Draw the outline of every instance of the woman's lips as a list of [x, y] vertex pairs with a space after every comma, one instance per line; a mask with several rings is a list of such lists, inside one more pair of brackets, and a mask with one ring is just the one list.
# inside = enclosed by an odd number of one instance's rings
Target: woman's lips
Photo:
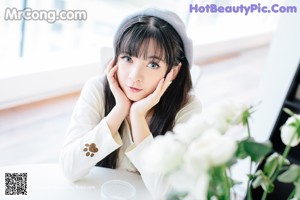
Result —
[[130, 91], [136, 93], [141, 91], [142, 89], [137, 88], [133, 87], [129, 87]]

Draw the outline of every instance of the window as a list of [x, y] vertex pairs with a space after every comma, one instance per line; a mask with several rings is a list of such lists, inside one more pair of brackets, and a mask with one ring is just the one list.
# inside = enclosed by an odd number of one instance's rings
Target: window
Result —
[[[37, 0], [18, 0], [15, 1], [3, 0], [1, 8], [16, 8], [21, 11], [24, 7], [28, 7], [34, 10], [54, 10], [58, 12], [64, 10], [70, 11], [79, 10], [84, 10], [87, 14], [87, 20], [58, 20], [53, 23], [49, 23], [44, 20], [29, 20], [1, 21], [1, 35], [4, 35], [0, 41], [1, 48], [0, 57], [42, 57], [50, 53], [65, 52], [73, 51], [77, 49], [85, 49], [85, 52], [93, 47], [98, 48], [101, 46], [111, 46], [112, 42], [112, 37], [116, 27], [122, 18], [128, 14], [148, 4], [172, 10], [179, 14], [187, 25], [188, 31], [193, 38], [195, 44], [199, 44], [218, 41], [242, 36], [259, 34], [266, 31], [270, 31], [274, 30], [279, 14], [272, 14], [252, 13], [247, 16], [241, 13], [190, 13], [189, 9], [190, 5], [199, 5], [215, 4], [219, 6], [238, 5], [250, 5], [249, 1], [238, 1], [230, 0], [226, 1], [208, 0], [187, 2], [182, 0], [172, 1], [171, 0], [161, 1], [156, 0], [148, 1], [129, 0], [125, 1], [115, 0], [88, 0], [84, 1], [76, 0], [46, 0], [42, 2]], [[271, 5], [273, 1], [265, 1], [263, 5]]]

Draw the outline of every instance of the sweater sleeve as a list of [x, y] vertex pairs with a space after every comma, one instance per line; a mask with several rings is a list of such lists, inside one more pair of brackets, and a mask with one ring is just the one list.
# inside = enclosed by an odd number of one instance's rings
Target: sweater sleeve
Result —
[[104, 92], [102, 83], [99, 78], [94, 78], [88, 81], [87, 81], [82, 90], [79, 98], [75, 106], [65, 140], [62, 147], [60, 157], [60, 164], [65, 176], [72, 181], [80, 179], [89, 173], [89, 172], [95, 165], [98, 162], [122, 145], [122, 141], [119, 134], [113, 137], [107, 124], [104, 115]]
[[[144, 139], [141, 143], [136, 146], [134, 144], [128, 147], [126, 151], [126, 155], [135, 166], [140, 173], [142, 177], [144, 183], [148, 190], [151, 194], [153, 198], [159, 200], [166, 199], [167, 194], [171, 188], [170, 184], [164, 175], [151, 172], [148, 171], [143, 163], [143, 159], [142, 158], [144, 150], [150, 146], [154, 139], [151, 134]], [[187, 122], [193, 114], [201, 112], [202, 107], [200, 101], [195, 97], [191, 95], [191, 99], [189, 103], [177, 113], [175, 120], [175, 125], [173, 128], [179, 124]]]

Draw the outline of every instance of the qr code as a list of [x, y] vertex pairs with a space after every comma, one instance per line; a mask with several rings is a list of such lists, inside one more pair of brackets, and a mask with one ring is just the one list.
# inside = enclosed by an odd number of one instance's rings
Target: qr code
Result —
[[27, 195], [27, 173], [5, 173], [5, 195]]

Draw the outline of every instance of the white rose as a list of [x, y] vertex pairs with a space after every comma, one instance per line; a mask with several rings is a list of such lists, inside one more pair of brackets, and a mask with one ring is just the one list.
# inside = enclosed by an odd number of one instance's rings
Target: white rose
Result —
[[197, 200], [207, 200], [207, 195], [209, 183], [209, 178], [208, 174], [201, 174], [203, 175], [199, 176], [195, 184], [191, 190], [191, 194], [194, 198], [192, 199]]
[[233, 156], [237, 148], [237, 146], [236, 141], [232, 139], [225, 135], [220, 136], [222, 137], [216, 138], [216, 139], [214, 147], [216, 147], [209, 155], [211, 163], [214, 166], [218, 166], [224, 164], [230, 160]]
[[143, 158], [142, 158], [145, 164], [147, 170], [151, 171], [152, 172], [158, 172], [166, 174], [167, 173], [173, 170], [178, 167], [182, 163], [183, 157], [183, 155], [186, 149], [184, 145], [175, 139], [174, 135], [172, 133], [168, 132], [163, 136], [158, 136], [156, 137], [151, 145], [143, 151]]
[[199, 174], [208, 169], [212, 166], [218, 166], [224, 164], [229, 161], [232, 157], [237, 147], [236, 142], [231, 139], [225, 135], [220, 134], [217, 130], [211, 129], [206, 131], [189, 146], [186, 154], [185, 161], [186, 167], [189, 172], [195, 174]]
[[230, 125], [228, 120], [223, 116], [218, 114], [219, 113], [212, 113], [207, 115], [207, 119], [211, 127], [213, 127], [219, 131], [220, 133], [224, 134], [228, 130]]
[[[186, 169], [189, 174], [196, 176], [200, 174], [204, 173], [208, 170], [210, 166], [210, 162], [207, 156], [209, 153], [211, 149], [209, 145], [208, 146], [208, 142], [203, 140], [203, 136], [200, 136], [200, 137], [193, 141], [188, 148], [188, 149], [184, 158], [184, 164]], [[210, 131], [212, 130], [207, 130]]]
[[[287, 145], [291, 142], [290, 146], [293, 147], [298, 145], [300, 141], [300, 140], [297, 135], [295, 127], [291, 126], [290, 124], [295, 122], [296, 121], [294, 117], [289, 117], [285, 124], [282, 126], [281, 131], [281, 139], [284, 144]], [[300, 119], [300, 115], [296, 115], [296, 117], [299, 121]], [[295, 136], [293, 135], [296, 134]], [[293, 141], [292, 139], [293, 137]]]
[[189, 175], [185, 169], [182, 168], [178, 170], [171, 174], [170, 174], [168, 178], [172, 186], [176, 191], [183, 192], [189, 192], [194, 185], [197, 180], [195, 176], [191, 176], [190, 173]]
[[230, 122], [232, 125], [236, 125], [242, 123], [242, 120], [244, 112], [246, 112], [248, 109], [247, 105], [240, 103], [235, 103], [233, 107], [234, 107], [235, 110], [234, 115], [230, 117]]
[[226, 118], [229, 118], [235, 115], [236, 109], [236, 103], [231, 100], [225, 100], [221, 102], [216, 106], [216, 108], [220, 113], [220, 114]]
[[223, 101], [212, 108], [206, 111], [210, 123], [215, 127], [222, 133], [225, 133], [228, 129], [230, 125], [236, 125], [241, 123], [243, 114], [247, 109], [247, 106], [244, 104], [237, 103], [233, 101], [225, 100], [227, 101]]
[[198, 137], [207, 129], [208, 129], [209, 125], [206, 120], [205, 118], [206, 117], [201, 114], [196, 114], [198, 115], [194, 115], [185, 123], [179, 124], [175, 126], [173, 130], [177, 139], [187, 144], [191, 143], [194, 139]]
[[172, 188], [179, 192], [188, 192], [189, 195], [184, 199], [186, 200], [206, 200], [209, 181], [209, 177], [206, 172], [197, 176], [193, 176], [187, 173], [187, 171], [183, 169], [181, 169], [173, 173], [169, 176], [169, 180], [172, 186]]

